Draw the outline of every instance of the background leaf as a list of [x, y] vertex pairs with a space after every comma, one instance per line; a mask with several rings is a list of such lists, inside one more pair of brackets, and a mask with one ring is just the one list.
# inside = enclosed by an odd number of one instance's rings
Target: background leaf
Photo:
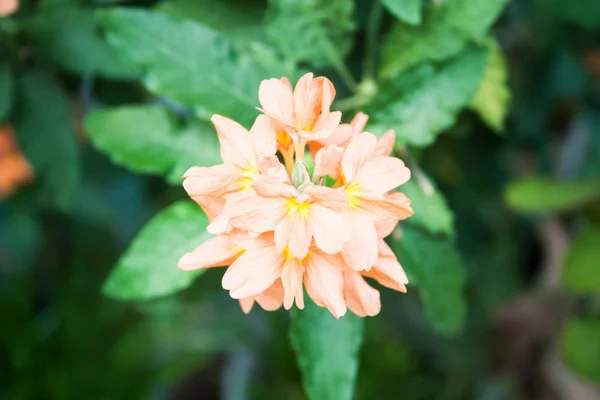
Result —
[[566, 288], [572, 292], [579, 294], [583, 294], [600, 293], [600, 228], [596, 227], [587, 227], [578, 234], [571, 245], [565, 258], [563, 270], [563, 282]]
[[407, 223], [402, 226], [402, 238], [390, 244], [409, 278], [409, 288], [415, 285], [418, 289], [427, 313], [432, 324], [439, 331], [446, 334], [454, 334], [459, 331], [466, 316], [466, 303], [464, 291], [466, 280], [466, 272], [460, 255], [447, 239], [432, 236]]
[[381, 0], [381, 2], [388, 10], [391, 13], [399, 19], [409, 24], [415, 25], [420, 24], [421, 20], [421, 12], [422, 4], [421, 0]]
[[585, 377], [596, 381], [600, 381], [600, 365], [598, 361], [600, 358], [600, 327], [600, 318], [593, 319], [573, 318], [568, 321], [563, 331], [561, 340], [563, 357], [569, 367], [579, 374]]
[[165, 176], [174, 183], [182, 183], [181, 175], [191, 166], [209, 166], [222, 163], [217, 136], [212, 127], [202, 123], [191, 123], [186, 127], [181, 127], [170, 113], [163, 107], [156, 105], [144, 105], [142, 106], [129, 106], [95, 111], [86, 117], [85, 126], [89, 136], [95, 146], [102, 151], [108, 154], [113, 162], [138, 172]]
[[582, 206], [600, 197], [600, 181], [595, 180], [574, 182], [570, 181], [558, 181], [547, 178], [537, 177], [528, 177], [515, 181], [508, 186], [505, 192], [505, 199], [509, 206], [514, 209], [523, 212], [536, 212], [540, 213], [555, 212], [562, 212]]
[[537, 0], [536, 2], [537, 6], [551, 13], [558, 18], [574, 23], [578, 24], [587, 28], [600, 28], [600, 2], [593, 0]]
[[[152, 92], [168, 97], [184, 105], [197, 107], [199, 115], [207, 118], [214, 113], [234, 118], [242, 124], [250, 125], [258, 113], [255, 109], [258, 104], [258, 86], [263, 79], [289, 72], [291, 64], [266, 65], [264, 61], [256, 61], [252, 56], [253, 52], [236, 55], [227, 40], [211, 29], [190, 21], [180, 21], [168, 16], [139, 9], [114, 9], [101, 14], [101, 20], [107, 32], [108, 40], [122, 56], [145, 71], [144, 84]], [[273, 57], [269, 61], [274, 62], [277, 58]]]
[[333, 0], [325, 2], [318, 0], [307, 0], [299, 2], [294, 0], [271, 0], [265, 29], [269, 38], [283, 55], [291, 60], [307, 62], [317, 67], [322, 67], [342, 63], [352, 45], [353, 34], [355, 27], [353, 16], [354, 5], [352, 0]]
[[374, 132], [383, 132], [388, 129], [394, 129], [399, 143], [421, 147], [429, 145], [434, 141], [437, 134], [453, 125], [457, 114], [468, 105], [479, 85], [486, 65], [488, 51], [483, 49], [474, 49], [466, 52], [437, 70], [432, 65], [424, 65], [415, 69], [399, 78], [376, 99], [371, 107], [371, 114], [377, 126], [373, 128]]
[[454, 235], [454, 228], [453, 226], [454, 216], [445, 199], [440, 191], [434, 188], [431, 193], [424, 193], [414, 177], [405, 184], [399, 187], [398, 190], [406, 195], [411, 201], [411, 206], [415, 213], [410, 217], [409, 222], [422, 228], [433, 234], [442, 234], [450, 236]]
[[303, 378], [303, 385], [310, 400], [352, 400], [358, 368], [359, 350], [363, 340], [364, 320], [349, 312], [339, 319], [335, 319], [327, 309], [316, 305], [311, 299], [306, 299], [304, 310], [294, 310], [290, 331], [290, 338]]
[[182, 255], [192, 250], [212, 236], [205, 230], [209, 222], [199, 206], [190, 200], [182, 200], [171, 205], [160, 212], [150, 221], [145, 225], [119, 260], [104, 284], [103, 290], [106, 295], [123, 300], [143, 300], [167, 295], [183, 289], [190, 285], [197, 276], [205, 270], [183, 271], [177, 267], [177, 262]]
[[116, 53], [104, 40], [97, 29], [93, 11], [74, 4], [55, 4], [57, 5], [43, 7], [27, 25], [27, 31], [34, 39], [40, 50], [54, 62], [74, 74], [97, 74], [112, 78], [132, 78], [136, 76], [136, 72], [133, 67], [120, 58]]
[[14, 124], [16, 135], [25, 155], [33, 166], [38, 184], [39, 194], [38, 198], [46, 204], [54, 206], [64, 210], [70, 208], [73, 200], [79, 179], [80, 172], [78, 143], [73, 127], [68, 101], [55, 79], [48, 73], [36, 70], [32, 70], [23, 73], [18, 80], [17, 93], [19, 93], [15, 115]]
[[506, 62], [503, 53], [496, 43], [492, 41], [491, 50], [488, 58], [488, 62], [480, 85], [471, 102], [470, 107], [479, 114], [483, 121], [495, 131], [500, 132], [504, 130], [505, 120], [508, 111], [508, 107], [510, 100], [510, 92], [508, 88], [508, 74]]
[[0, 124], [7, 119], [9, 113], [12, 107], [13, 97], [13, 77], [10, 64], [7, 60], [0, 60]]

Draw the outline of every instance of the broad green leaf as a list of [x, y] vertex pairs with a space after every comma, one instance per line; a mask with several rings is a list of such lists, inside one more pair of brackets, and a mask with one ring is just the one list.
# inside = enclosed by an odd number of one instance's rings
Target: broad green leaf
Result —
[[421, 12], [422, 4], [421, 0], [381, 0], [382, 4], [395, 16], [399, 19], [409, 24], [416, 25], [420, 24], [421, 20]]
[[53, 6], [42, 7], [27, 26], [27, 31], [37, 43], [39, 49], [54, 62], [74, 74], [98, 74], [113, 78], [132, 78], [136, 76], [136, 72], [133, 67], [121, 59], [117, 54], [105, 41], [97, 30], [97, 24], [92, 10], [83, 8], [73, 4], [61, 5], [57, 4]]
[[383, 45], [380, 76], [385, 79], [396, 77], [402, 72], [414, 66], [424, 62], [438, 62], [454, 56], [461, 52], [466, 46], [473, 42], [480, 42], [508, 0], [452, 0], [439, 5], [430, 6], [426, 11], [423, 24], [418, 27], [412, 27], [399, 21], [386, 38]]
[[307, 62], [318, 67], [334, 65], [341, 63], [351, 48], [355, 25], [353, 18], [354, 5], [352, 0], [331, 0], [326, 2], [319, 0], [306, 0], [302, 1], [290, 0], [271, 0], [266, 26], [267, 35], [281, 53], [291, 60]]
[[207, 0], [168, 0], [159, 3], [156, 10], [182, 20], [192, 20], [209, 27], [227, 37], [233, 41], [242, 44], [250, 42], [265, 42], [266, 36], [262, 24], [263, 17], [265, 12], [265, 4], [259, 1], [249, 0], [244, 1], [226, 0], [219, 1]]
[[570, 210], [584, 205], [600, 197], [600, 180], [572, 182], [574, 181], [557, 181], [549, 178], [537, 177], [529, 177], [512, 182], [507, 188], [505, 192], [505, 200], [511, 208], [523, 212], [536, 212], [540, 213], [551, 212], [561, 212]]
[[457, 333], [462, 326], [466, 313], [466, 300], [463, 293], [466, 280], [466, 272], [459, 252], [447, 239], [432, 236], [406, 222], [403, 226], [401, 239], [390, 244], [409, 278], [409, 288], [416, 286], [423, 301], [427, 313], [434, 327], [442, 333], [451, 334]]
[[551, 13], [557, 17], [564, 20], [575, 23], [590, 29], [600, 28], [600, 3], [596, 0], [537, 0], [536, 2], [537, 6]]
[[176, 266], [180, 257], [211, 237], [206, 230], [209, 221], [200, 208], [192, 200], [183, 200], [173, 204], [160, 212], [142, 228], [129, 247], [121, 257], [105, 282], [103, 288], [103, 292], [110, 297], [128, 300], [143, 300], [171, 294], [187, 287], [204, 270], [190, 271], [182, 271]]
[[579, 233], [571, 245], [566, 256], [563, 269], [563, 283], [569, 291], [580, 294], [596, 293], [600, 293], [600, 227], [587, 227]]
[[600, 350], [600, 319], [596, 318], [592, 319], [574, 318], [568, 321], [563, 330], [561, 340], [562, 355], [568, 366], [574, 371], [582, 376], [596, 381], [600, 381]]
[[302, 375], [303, 385], [310, 400], [352, 400], [359, 364], [359, 353], [363, 338], [364, 320], [349, 312], [339, 319], [335, 319], [327, 309], [316, 305], [312, 300], [307, 299], [304, 310], [294, 310], [290, 331], [290, 338]]
[[79, 179], [79, 149], [76, 136], [72, 124], [72, 118], [68, 101], [55, 79], [46, 72], [38, 71], [28, 71], [21, 74], [17, 83], [17, 91], [19, 95], [14, 115], [14, 126], [18, 140], [27, 158], [33, 166], [35, 172], [38, 192], [36, 197], [43, 203], [65, 210], [69, 208], [72, 204]]
[[140, 173], [163, 175], [171, 182], [180, 183], [182, 174], [191, 166], [209, 166], [222, 163], [220, 156], [218, 139], [214, 130], [206, 124], [193, 123], [181, 129], [172, 115], [163, 107], [156, 105], [144, 105], [142, 106], [126, 106], [95, 111], [87, 116], [85, 123], [86, 130], [94, 146], [107, 154], [115, 164], [121, 165]]
[[448, 206], [444, 197], [438, 190], [431, 186], [431, 192], [425, 193], [418, 184], [415, 177], [405, 184], [399, 187], [398, 190], [406, 195], [411, 201], [411, 206], [415, 213], [408, 220], [412, 224], [419, 226], [433, 234], [442, 234], [450, 236], [454, 235], [454, 229], [453, 225], [454, 215]]
[[10, 64], [7, 60], [0, 60], [0, 124], [6, 120], [10, 111], [12, 107], [13, 97], [13, 77]]
[[497, 44], [493, 43], [492, 47], [482, 81], [470, 104], [470, 108], [477, 112], [484, 122], [497, 132], [503, 131], [506, 117], [510, 100], [510, 92], [508, 86], [508, 72], [506, 63], [503, 53]]
[[199, 115], [205, 117], [215, 113], [227, 116], [249, 126], [258, 113], [255, 108], [258, 104], [258, 88], [261, 81], [271, 77], [285, 75], [291, 68], [290, 63], [270, 64], [278, 59], [272, 56], [268, 65], [262, 60], [256, 60], [252, 51], [242, 54], [235, 55], [229, 42], [212, 29], [191, 21], [179, 21], [171, 17], [155, 12], [139, 9], [122, 9], [116, 8], [102, 13], [100, 18], [107, 33], [108, 40], [122, 56], [145, 71], [143, 82], [148, 89], [157, 94], [168, 97], [184, 105], [197, 107]]
[[423, 65], [395, 80], [392, 86], [380, 94], [379, 98], [375, 99], [371, 114], [377, 126], [373, 128], [376, 133], [390, 129], [394, 129], [400, 144], [410, 145], [422, 147], [430, 144], [434, 141], [437, 134], [453, 125], [457, 114], [468, 105], [479, 85], [486, 65], [488, 51], [483, 49], [474, 49], [464, 53], [454, 60], [437, 70], [430, 65]]

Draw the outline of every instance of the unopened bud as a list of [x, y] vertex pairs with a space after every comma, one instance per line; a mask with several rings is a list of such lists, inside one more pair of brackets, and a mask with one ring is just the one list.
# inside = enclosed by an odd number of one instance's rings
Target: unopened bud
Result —
[[304, 183], [310, 181], [310, 179], [306, 165], [301, 161], [296, 163], [292, 172], [292, 183], [296, 188], [300, 187]]

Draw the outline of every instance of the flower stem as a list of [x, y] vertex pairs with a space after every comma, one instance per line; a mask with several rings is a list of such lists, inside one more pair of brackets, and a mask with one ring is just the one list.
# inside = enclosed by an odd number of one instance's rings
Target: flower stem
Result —
[[377, 54], [377, 37], [383, 13], [383, 9], [379, 0], [375, 0], [373, 4], [368, 21], [366, 37], [366, 53], [363, 65], [363, 80], [369, 80], [373, 79], [374, 73], [375, 61]]
[[408, 166], [416, 180], [418, 185], [423, 193], [428, 196], [429, 196], [435, 193], [435, 189], [431, 182], [424, 172], [420, 166], [412, 156], [408, 150], [405, 146], [397, 146], [397, 151], [404, 160]]

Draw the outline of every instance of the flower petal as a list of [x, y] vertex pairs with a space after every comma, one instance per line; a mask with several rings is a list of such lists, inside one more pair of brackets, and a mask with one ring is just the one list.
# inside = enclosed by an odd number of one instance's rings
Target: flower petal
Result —
[[374, 266], [368, 271], [361, 273], [366, 276], [375, 279], [382, 285], [395, 290], [405, 293], [406, 291], [406, 284], [408, 284], [408, 279], [403, 269], [399, 263], [396, 257], [383, 240], [380, 240], [380, 254]]
[[280, 280], [276, 280], [268, 289], [261, 293], [260, 293], [254, 297], [258, 303], [264, 310], [269, 311], [274, 311], [280, 308], [283, 304], [284, 290]]
[[280, 79], [271, 78], [273, 79], [263, 80], [259, 87], [259, 100], [263, 110], [266, 114], [288, 125], [293, 125], [293, 96], [291, 86], [287, 78], [279, 80]]
[[294, 198], [298, 196], [298, 192], [295, 187], [288, 183], [284, 183], [273, 177], [262, 175], [257, 177], [252, 185], [253, 188], [259, 196], [267, 198]]
[[283, 303], [286, 310], [289, 310], [292, 306], [295, 300], [297, 306], [300, 310], [304, 308], [303, 286], [303, 267], [297, 259], [293, 258], [284, 264], [281, 275], [281, 280], [284, 290], [284, 299]]
[[242, 298], [238, 300], [241, 308], [244, 313], [247, 314], [250, 312], [253, 307], [255, 301], [254, 296], [249, 296], [251, 297]]
[[277, 253], [273, 245], [246, 251], [230, 265], [222, 279], [223, 288], [229, 290], [232, 298], [238, 299], [256, 295], [270, 287], [273, 283], [281, 275], [282, 259]]
[[343, 290], [343, 278], [341, 270], [341, 266], [342, 262], [339, 257], [328, 255], [314, 249], [306, 262], [304, 281], [306, 288], [308, 294], [317, 305], [328, 308], [336, 319], [346, 314], [346, 305], [344, 301]]
[[[291, 231], [288, 244], [289, 252], [295, 257], [299, 259], [304, 259], [308, 253], [309, 247], [311, 243], [313, 234], [308, 225], [308, 220], [300, 216], [298, 212], [291, 217]], [[277, 231], [275, 235], [277, 241]], [[286, 217], [285, 219], [290, 219], [290, 217]]]
[[282, 198], [272, 198], [262, 197], [249, 192], [244, 195], [228, 201], [225, 211], [229, 219], [229, 223], [236, 228], [246, 231], [251, 231], [259, 233], [273, 231], [285, 216], [287, 211], [286, 206], [286, 199]]
[[394, 130], [388, 130], [377, 142], [376, 146], [373, 153], [373, 156], [390, 156], [393, 151], [395, 143], [396, 138]]
[[314, 237], [316, 246], [327, 254], [334, 254], [340, 252], [343, 247], [344, 239], [348, 239], [347, 232], [348, 228], [345, 221], [340, 214], [333, 211], [318, 204], [313, 204], [310, 210], [309, 215], [308, 226]]
[[298, 198], [299, 201], [304, 201], [321, 204], [323, 206], [335, 210], [342, 210], [348, 206], [348, 199], [343, 189], [336, 189], [323, 186], [314, 185], [310, 185], [305, 187], [302, 193]]
[[256, 119], [250, 130], [249, 137], [256, 157], [267, 156], [274, 156], [277, 150], [277, 145], [276, 134], [269, 117], [265, 115], [259, 115]]
[[180, 259], [178, 263], [178, 267], [183, 270], [190, 270], [230, 265], [237, 257], [241, 253], [241, 249], [232, 242], [228, 236], [220, 235], [207, 240], [191, 252], [184, 254]]
[[386, 219], [401, 220], [406, 219], [415, 213], [410, 206], [410, 202], [406, 202], [407, 198], [400, 198], [397, 196], [392, 196], [370, 195], [366, 194], [359, 196], [359, 200], [356, 206], [358, 208], [365, 214], [374, 220]]
[[239, 171], [228, 165], [222, 164], [210, 167], [191, 167], [184, 175], [184, 179], [183, 186], [190, 197], [194, 198], [198, 196], [221, 197], [229, 193], [240, 190], [238, 182], [239, 178]]
[[295, 127], [301, 130], [309, 127], [311, 128], [321, 111], [322, 89], [323, 78], [319, 78], [313, 79], [313, 73], [307, 73], [299, 79], [294, 89], [293, 98]]
[[341, 163], [343, 158], [344, 152], [343, 148], [336, 146], [329, 146], [320, 149], [316, 154], [315, 161], [314, 176], [319, 177], [327, 175], [331, 173], [337, 169]]
[[[290, 178], [285, 167], [279, 160], [276, 156], [263, 156], [259, 157], [258, 161], [258, 165], [259, 171], [262, 175], [265, 175], [270, 178], [274, 178], [276, 181], [284, 183], [290, 183]], [[258, 175], [255, 179], [259, 179]]]
[[377, 233], [370, 218], [358, 211], [347, 210], [342, 214], [349, 226], [349, 230], [350, 238], [344, 244], [342, 251], [342, 255], [348, 266], [357, 271], [368, 270], [373, 266], [377, 258]]
[[354, 271], [344, 271], [343, 275], [344, 279], [344, 298], [348, 307], [352, 312], [361, 317], [377, 315], [381, 309], [380, 295], [379, 291], [370, 286], [358, 272]]
[[220, 148], [221, 156], [225, 164], [230, 164], [242, 169], [248, 168], [250, 166], [255, 166], [257, 157], [254, 153], [249, 134], [245, 128], [237, 122], [225, 117], [215, 114], [210, 118], [216, 129], [220, 144]]
[[409, 170], [400, 159], [394, 157], [382, 156], [378, 156], [367, 160], [357, 172], [353, 180], [359, 184], [362, 190], [371, 193], [381, 195], [407, 182], [410, 178], [411, 174]]
[[363, 133], [356, 136], [350, 143], [346, 149], [342, 163], [342, 171], [347, 182], [354, 180], [354, 177], [359, 170], [367, 160], [368, 160], [376, 145], [377, 140], [375, 136], [369, 133]]

